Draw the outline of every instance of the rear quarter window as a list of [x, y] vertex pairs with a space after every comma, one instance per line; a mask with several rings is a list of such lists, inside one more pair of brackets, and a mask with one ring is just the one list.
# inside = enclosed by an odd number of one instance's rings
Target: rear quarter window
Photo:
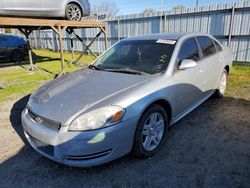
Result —
[[203, 57], [207, 57], [216, 53], [216, 48], [212, 40], [213, 39], [208, 38], [210, 37], [204, 36], [200, 36], [202, 37], [197, 37], [198, 42], [201, 48], [203, 55]]
[[222, 47], [217, 41], [213, 40], [215, 45], [216, 45], [218, 51], [222, 51]]

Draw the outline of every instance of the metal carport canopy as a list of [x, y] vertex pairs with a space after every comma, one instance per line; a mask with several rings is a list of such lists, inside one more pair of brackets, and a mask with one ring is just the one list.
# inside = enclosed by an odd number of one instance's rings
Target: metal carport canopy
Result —
[[[75, 29], [100, 28], [100, 32], [98, 33], [94, 39], [96, 39], [101, 35], [99, 34], [103, 33], [105, 37], [105, 47], [107, 50], [107, 27], [108, 27], [107, 23], [103, 22], [95, 21], [76, 21], [60, 20], [44, 19], [32, 18], [10, 17], [0, 17], [0, 28], [8, 28], [19, 29], [25, 36], [28, 42], [29, 49], [29, 53], [30, 65], [29, 69], [33, 70], [35, 67], [33, 63], [32, 58], [29, 40], [29, 36], [33, 30], [45, 30], [52, 29], [56, 32], [58, 36], [60, 49], [61, 63], [62, 69], [61, 74], [65, 74], [64, 59], [64, 49], [63, 45], [62, 36], [63, 31], [69, 31], [73, 32], [74, 28]], [[91, 45], [92, 45], [94, 41], [93, 41], [88, 45], [83, 43], [79, 36], [77, 38], [81, 41], [86, 48], [87, 49], [89, 49]]]

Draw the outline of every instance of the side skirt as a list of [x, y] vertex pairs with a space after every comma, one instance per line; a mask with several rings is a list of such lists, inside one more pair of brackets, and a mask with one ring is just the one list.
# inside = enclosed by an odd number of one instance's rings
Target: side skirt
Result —
[[172, 120], [174, 121], [171, 121], [170, 126], [174, 124], [184, 117], [195, 109], [208, 99], [211, 95], [212, 96], [215, 91], [214, 89], [213, 91], [212, 91], [209, 93], [203, 98], [195, 104], [193, 105], [182, 113], [183, 114], [178, 115], [177, 117]]

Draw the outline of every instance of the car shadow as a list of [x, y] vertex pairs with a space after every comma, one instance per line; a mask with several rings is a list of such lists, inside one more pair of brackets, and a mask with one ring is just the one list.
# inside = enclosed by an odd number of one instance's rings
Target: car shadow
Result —
[[[27, 56], [24, 61], [20, 62], [13, 62], [6, 58], [1, 58], [0, 61], [0, 68], [10, 67], [15, 66], [21, 66], [28, 65], [30, 64], [29, 59]], [[32, 51], [33, 55], [32, 54], [33, 58], [33, 63], [36, 64], [36, 62], [44, 62], [57, 61], [61, 61], [61, 59], [59, 58], [52, 58], [48, 56], [41, 56], [37, 55], [33, 52]], [[69, 63], [69, 61], [66, 60], [64, 61]], [[39, 68], [43, 69], [40, 67], [39, 67]]]
[[[53, 58], [46, 56], [42, 56], [34, 55], [33, 61], [34, 65], [36, 65], [38, 69], [50, 74], [54, 75], [54, 78], [58, 77], [58, 73], [53, 72], [48, 69], [47, 69], [36, 64], [36, 62], [42, 62], [42, 63], [54, 61], [61, 61], [61, 59], [59, 58]], [[30, 63], [28, 58], [25, 58], [25, 60], [21, 62], [11, 62], [10, 60], [6, 59], [0, 59], [0, 68], [13, 67], [19, 66], [25, 70], [27, 70], [27, 65], [31, 64]], [[70, 61], [66, 60], [65, 61], [66, 63], [70, 63]], [[1, 86], [0, 89], [2, 88]]]
[[24, 110], [27, 105], [28, 101], [30, 97], [30, 95], [27, 95], [16, 102], [13, 106], [11, 110], [10, 117], [10, 121], [12, 125], [12, 126], [16, 132], [25, 144], [29, 144], [28, 143], [25, 137], [21, 124], [21, 114], [23, 110]]
[[87, 168], [74, 168], [65, 166], [51, 161], [36, 153], [27, 143], [21, 127], [21, 113], [27, 103], [29, 96], [26, 96], [15, 103], [11, 110], [10, 120], [13, 128], [26, 145], [12, 157], [6, 160], [0, 164], [0, 172], [1, 176], [0, 187], [24, 186], [51, 187], [57, 186], [76, 187], [160, 187], [167, 185], [170, 187], [183, 187], [185, 185], [192, 187], [212, 187], [216, 186], [231, 187], [246, 186], [249, 182], [249, 151], [249, 135], [246, 131], [250, 129], [249, 112], [250, 101], [239, 99], [227, 98], [219, 99], [211, 98], [196, 109], [169, 129], [167, 143], [157, 155], [148, 159], [138, 159], [131, 155], [131, 154], [109, 163], [97, 167]]
[[29, 64], [30, 63], [26, 60], [21, 62], [11, 62], [10, 60], [6, 59], [1, 59], [0, 62], [0, 68], [3, 68], [16, 66], [25, 65]]
[[[0, 61], [0, 68], [10, 67], [15, 66], [19, 66], [28, 65], [29, 63], [29, 59], [27, 55], [26, 55], [24, 60], [20, 62], [13, 62], [7, 57], [5, 58], [1, 58]], [[32, 57], [34, 61], [34, 63], [35, 63], [37, 56], [33, 51], [32, 53]]]

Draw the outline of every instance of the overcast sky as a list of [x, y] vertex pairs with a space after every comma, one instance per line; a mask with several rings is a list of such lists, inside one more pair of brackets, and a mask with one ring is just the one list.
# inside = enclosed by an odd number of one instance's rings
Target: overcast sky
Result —
[[[162, 1], [163, 9], [165, 10], [169, 10], [178, 5], [181, 5], [187, 7], [194, 7], [196, 4], [196, 0], [117, 0], [113, 0], [117, 5], [120, 11], [119, 14], [123, 14], [121, 15], [128, 14], [144, 12], [142, 11], [147, 8], [151, 8], [157, 10], [161, 10], [161, 1]], [[211, 4], [222, 3], [233, 2], [238, 1], [240, 0], [199, 0], [199, 6], [207, 5]], [[97, 3], [103, 0], [90, 0], [91, 4], [99, 4]]]

